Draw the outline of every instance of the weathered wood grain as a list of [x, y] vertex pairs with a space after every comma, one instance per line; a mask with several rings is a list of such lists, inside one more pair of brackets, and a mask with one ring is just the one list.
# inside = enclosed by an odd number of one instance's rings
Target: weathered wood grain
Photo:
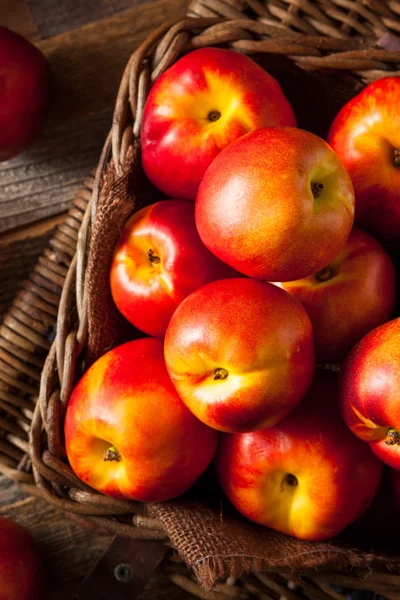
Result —
[[62, 122], [61, 117], [58, 124], [45, 130], [40, 140], [24, 153], [12, 160], [0, 163], [0, 233], [16, 228], [65, 211], [69, 208], [73, 194], [96, 163], [99, 151], [108, 128], [111, 111], [108, 109], [74, 119], [73, 122]]
[[11, 505], [26, 497], [19, 489], [11, 479], [0, 473], [0, 511], [9, 505]]
[[7, 27], [23, 36], [33, 42], [37, 41], [40, 37], [38, 28], [24, 0], [1, 0], [0, 7], [0, 25]]
[[65, 216], [65, 214], [57, 216], [19, 230], [15, 230], [11, 233], [7, 234], [0, 238], [0, 323], [3, 316], [8, 309], [16, 293], [22, 286], [36, 262], [38, 257], [54, 232], [55, 226], [62, 221]]
[[86, 0], [82, 2], [78, 2], [75, 0], [26, 0], [40, 33], [41, 37], [45, 38], [80, 27], [86, 24], [114, 14], [141, 4], [147, 0]]
[[[37, 499], [24, 497], [14, 483], [0, 475], [0, 514], [19, 523], [28, 529], [37, 541], [44, 560], [48, 577], [48, 594], [46, 600], [71, 600], [81, 581], [111, 542], [111, 538], [99, 535], [78, 525], [62, 514], [52, 509], [45, 503]], [[174, 600], [189, 599], [193, 597], [176, 586], [164, 575], [159, 570], [153, 576], [139, 597], [139, 600], [159, 600], [163, 599]]]
[[107, 108], [112, 109], [124, 67], [131, 54], [149, 34], [162, 23], [168, 20], [183, 17], [187, 6], [187, 0], [158, 0], [85, 26], [38, 43], [39, 47], [48, 58], [54, 73], [56, 88], [56, 97], [49, 125], [52, 127], [66, 120], [70, 121], [79, 116]]
[[106, 134], [110, 126], [112, 110], [122, 72], [131, 53], [152, 30], [165, 20], [181, 16], [185, 13], [186, 0], [158, 0], [61, 35], [39, 42], [38, 45], [49, 59], [54, 76], [54, 100], [47, 124], [39, 140], [24, 153], [12, 160], [0, 164], [0, 233], [64, 212], [69, 206], [73, 192], [96, 162]]

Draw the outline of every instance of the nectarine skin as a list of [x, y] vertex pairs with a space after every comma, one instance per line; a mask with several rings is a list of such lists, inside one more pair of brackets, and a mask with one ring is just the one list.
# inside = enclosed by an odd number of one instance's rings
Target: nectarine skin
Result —
[[49, 68], [47, 60], [37, 48], [21, 36], [4, 27], [0, 27], [0, 62], [1, 66], [0, 95], [1, 108], [0, 119], [0, 161], [8, 160], [26, 148], [34, 139], [42, 126], [49, 99]]
[[290, 415], [271, 428], [244, 434], [222, 435], [216, 459], [219, 478], [226, 494], [236, 508], [246, 517], [256, 522], [300, 539], [311, 540], [322, 540], [335, 536], [356, 519], [367, 509], [379, 487], [382, 466], [367, 446], [350, 433], [342, 421], [339, 414], [336, 382], [333, 374], [318, 374], [304, 400]]
[[45, 596], [45, 581], [43, 564], [36, 544], [30, 533], [20, 525], [3, 517], [0, 517], [0, 600], [43, 600]]
[[388, 320], [392, 314], [396, 290], [395, 270], [391, 260], [377, 240], [370, 235], [354, 227], [348, 241], [342, 251], [321, 271], [301, 280], [278, 284], [298, 299], [304, 306], [313, 324], [316, 361], [331, 362], [341, 361], [357, 342], [370, 331]]
[[181, 58], [158, 79], [150, 91], [145, 107], [141, 135], [143, 167], [150, 180], [168, 196], [195, 200], [200, 181], [208, 166], [223, 148], [244, 134], [266, 125], [296, 125], [294, 114], [277, 81], [267, 73], [250, 58], [231, 50], [209, 47], [193, 51]]
[[400, 234], [400, 116], [398, 108], [400, 104], [400, 77], [385, 77], [371, 83], [341, 109], [334, 121], [329, 132], [328, 141], [337, 154], [347, 170], [353, 182], [356, 199], [356, 209], [355, 220], [359, 226], [370, 231], [382, 239], [397, 240]]
[[213, 280], [239, 275], [235, 271], [214, 256], [204, 245], [199, 238], [195, 224], [193, 203], [185, 200], [164, 200], [142, 209], [133, 215], [126, 223], [115, 249], [110, 275], [110, 285], [114, 301], [119, 310], [131, 323], [144, 332], [154, 336], [164, 336], [169, 321], [173, 313], [182, 300], [196, 289]]
[[84, 375], [73, 391], [68, 405], [65, 422], [66, 450], [71, 467], [82, 480], [95, 489], [110, 496], [145, 501], [163, 501], [182, 494], [192, 485], [212, 460], [217, 445], [217, 433], [197, 420], [186, 407], [177, 394], [167, 374], [163, 354], [163, 343], [161, 339], [147, 338], [126, 343], [110, 351], [94, 363]]
[[399, 318], [382, 325], [369, 333], [356, 345], [347, 358], [342, 367], [341, 376], [341, 407], [344, 420], [353, 433], [361, 439], [369, 444], [374, 453], [384, 462], [394, 468], [400, 471], [400, 320]]
[[198, 418], [211, 427], [226, 432], [249, 431], [274, 424], [295, 407], [304, 395], [311, 381], [314, 368], [314, 355], [311, 323], [302, 305], [284, 291], [268, 283], [244, 278], [233, 279], [212, 282], [194, 292], [183, 301], [172, 316], [165, 338], [165, 355], [168, 372], [183, 401]]
[[351, 180], [335, 154], [322, 139], [306, 131], [289, 127], [268, 127], [248, 134], [224, 149], [212, 163], [203, 177], [196, 200], [196, 224], [202, 241], [215, 255], [238, 271], [248, 276], [271, 281], [290, 281], [310, 275], [325, 267], [341, 251], [347, 240], [353, 223], [354, 209], [354, 195]]

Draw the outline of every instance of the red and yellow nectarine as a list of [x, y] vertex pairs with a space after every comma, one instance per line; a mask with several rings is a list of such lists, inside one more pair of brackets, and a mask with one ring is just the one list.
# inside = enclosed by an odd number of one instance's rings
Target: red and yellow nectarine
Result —
[[224, 149], [208, 168], [202, 180], [196, 202], [196, 224], [202, 241], [215, 255], [238, 271], [252, 277], [274, 281], [290, 281], [310, 275], [325, 267], [343, 248], [351, 230], [354, 212], [354, 195], [351, 180], [335, 154], [322, 139], [306, 131], [289, 127], [269, 127], [248, 134]]
[[400, 116], [398, 108], [400, 103], [400, 77], [385, 77], [371, 83], [341, 109], [334, 121], [328, 135], [328, 141], [346, 168], [353, 182], [356, 199], [356, 224], [372, 232], [382, 239], [397, 239], [400, 234]]
[[238, 275], [235, 271], [214, 256], [201, 242], [196, 229], [194, 217], [194, 206], [192, 202], [181, 200], [164, 200], [142, 209], [133, 215], [126, 224], [116, 246], [110, 274], [110, 283], [112, 295], [116, 305], [122, 314], [135, 326], [146, 333], [156, 336], [163, 336], [173, 312], [183, 299], [196, 289], [213, 280]]
[[93, 364], [78, 383], [71, 396], [65, 417], [65, 435], [67, 455], [72, 468], [83, 481], [100, 492], [119, 498], [128, 498], [143, 501], [163, 501], [182, 494], [192, 485], [212, 460], [216, 448], [217, 433], [196, 419], [179, 398], [168, 376], [165, 366], [162, 339], [147, 338], [126, 343], [108, 352]]
[[249, 519], [298, 538], [309, 540], [323, 540], [336, 535], [366, 510], [378, 489], [382, 466], [367, 446], [350, 433], [340, 418], [335, 378], [333, 374], [321, 373], [314, 381], [306, 397], [293, 413], [271, 428], [244, 434], [222, 435], [217, 456], [218, 477], [226, 494], [236, 508]]
[[143, 167], [150, 180], [168, 196], [195, 200], [199, 184], [208, 166], [223, 148], [244, 134], [267, 125], [296, 125], [294, 114], [277, 81], [251, 59], [232, 50], [208, 47], [193, 51], [181, 58], [158, 79], [151, 90], [145, 106], [141, 135]]
[[278, 284], [284, 289], [298, 299], [304, 306], [313, 324], [316, 359], [320, 361], [340, 361], [363, 336], [389, 319], [393, 309], [396, 289], [395, 270], [390, 258], [376, 239], [361, 230], [353, 228], [347, 243], [341, 252], [322, 270], [301, 280]]
[[384, 462], [394, 468], [400, 470], [400, 321], [399, 318], [382, 325], [369, 333], [355, 346], [343, 364], [341, 376], [341, 406], [344, 419], [351, 431], [362, 440], [368, 443], [375, 454]]
[[167, 330], [165, 340], [165, 355], [168, 372], [178, 392], [189, 409], [202, 421], [211, 427], [222, 431], [237, 432], [249, 431], [274, 424], [295, 407], [304, 395], [311, 381], [314, 368], [314, 355], [311, 323], [303, 307], [285, 291], [265, 282], [244, 278], [215, 281], [195, 291], [182, 302], [173, 315]]

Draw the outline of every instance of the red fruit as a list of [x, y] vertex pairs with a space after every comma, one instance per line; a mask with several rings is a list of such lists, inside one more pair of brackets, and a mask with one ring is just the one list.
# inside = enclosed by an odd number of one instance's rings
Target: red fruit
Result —
[[367, 509], [378, 489], [382, 467], [369, 448], [350, 433], [341, 420], [337, 405], [337, 393], [335, 376], [322, 373], [317, 376], [306, 397], [293, 413], [271, 428], [249, 433], [222, 436], [217, 456], [218, 475], [225, 493], [237, 509], [249, 519], [300, 539], [321, 540], [337, 535]]
[[244, 134], [267, 125], [296, 125], [294, 114], [277, 81], [249, 58], [231, 50], [208, 47], [193, 51], [181, 58], [158, 79], [151, 90], [145, 106], [141, 136], [143, 167], [149, 179], [168, 196], [195, 200], [199, 184], [208, 166], [223, 148]]
[[171, 316], [182, 300], [196, 289], [213, 280], [238, 275], [235, 271], [215, 257], [204, 245], [199, 238], [195, 224], [193, 203], [182, 200], [165, 200], [140, 210], [129, 219], [116, 246], [110, 276], [111, 291], [116, 305], [122, 314], [135, 326], [148, 334], [160, 337], [164, 335]]
[[395, 319], [377, 328], [364, 337], [353, 349], [343, 365], [341, 379], [341, 407], [344, 420], [352, 432], [362, 440], [368, 443], [373, 451], [383, 462], [396, 469], [400, 468], [400, 319]]
[[0, 27], [0, 63], [1, 67], [0, 82], [0, 100], [1, 104], [0, 121], [0, 160], [8, 160], [26, 148], [34, 139], [42, 126], [49, 98], [49, 69], [47, 61], [38, 49], [22, 37], [4, 27]]
[[72, 468], [81, 479], [95, 489], [110, 496], [147, 501], [163, 501], [179, 495], [191, 487], [213, 458], [217, 441], [217, 434], [197, 420], [185, 406], [177, 394], [168, 376], [164, 361], [162, 340], [147, 338], [129, 342], [113, 349], [96, 361], [84, 375], [73, 391], [68, 405], [65, 422], [65, 435], [67, 455]]
[[216, 429], [229, 432], [250, 431], [274, 424], [295, 407], [304, 395], [311, 381], [314, 368], [314, 358], [312, 328], [308, 317], [302, 306], [287, 293], [275, 286], [264, 282], [244, 278], [215, 281], [199, 289], [184, 300], [174, 313], [167, 330], [165, 340], [165, 355], [168, 372], [178, 392], [188, 408], [203, 422]]
[[0, 516], [0, 600], [43, 600], [45, 596], [44, 574], [43, 565], [34, 540], [29, 532], [20, 525]]
[[250, 133], [223, 150], [204, 175], [196, 201], [196, 224], [202, 241], [220, 259], [246, 275], [271, 281], [290, 281], [310, 275], [325, 267], [343, 248], [351, 230], [354, 212], [354, 195], [350, 179], [337, 157], [323, 140], [308, 132], [288, 127], [270, 127]]
[[337, 115], [331, 127], [328, 137], [328, 141], [337, 154], [347, 170], [353, 182], [356, 199], [356, 224], [372, 232], [383, 239], [397, 239], [400, 234], [400, 114], [398, 108], [400, 104], [400, 77], [388, 77], [379, 79], [368, 85], [365, 89], [346, 104]]
[[340, 361], [362, 337], [371, 330], [389, 319], [393, 309], [396, 289], [395, 272], [392, 262], [379, 243], [369, 234], [354, 228], [345, 247], [324, 269], [301, 280], [278, 284], [284, 289], [299, 300], [305, 308], [313, 325], [316, 359], [322, 361]]

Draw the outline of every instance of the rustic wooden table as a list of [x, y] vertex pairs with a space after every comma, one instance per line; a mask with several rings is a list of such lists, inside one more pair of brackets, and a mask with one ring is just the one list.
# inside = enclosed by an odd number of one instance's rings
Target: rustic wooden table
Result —
[[[13, 297], [34, 264], [38, 255], [69, 207], [74, 192], [95, 164], [109, 125], [114, 101], [124, 66], [130, 54], [149, 33], [162, 22], [184, 16], [187, 0], [158, 0], [151, 2], [144, 0], [0, 0], [0, 23], [18, 32], [36, 44], [49, 59], [54, 78], [54, 98], [46, 127], [37, 142], [23, 154], [11, 161], [0, 163], [0, 322]], [[110, 540], [83, 529], [39, 500], [24, 497], [12, 481], [0, 475], [0, 513], [26, 526], [38, 540], [50, 575], [48, 600], [70, 600], [79, 582], [107, 546]], [[149, 583], [140, 598], [189, 598], [188, 594], [176, 589], [166, 577], [157, 573]]]

